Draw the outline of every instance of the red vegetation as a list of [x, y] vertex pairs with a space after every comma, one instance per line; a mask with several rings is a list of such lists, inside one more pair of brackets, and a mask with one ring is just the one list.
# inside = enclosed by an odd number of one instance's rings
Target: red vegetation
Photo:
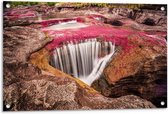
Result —
[[5, 13], [4, 14], [5, 17], [12, 20], [22, 18], [35, 17], [36, 17], [36, 12], [29, 8], [20, 8], [16, 9], [12, 9], [12, 10]]
[[[140, 43], [142, 43], [154, 45], [166, 45], [166, 43], [164, 39], [159, 38], [151, 36], [143, 32], [130, 30], [122, 28], [116, 28], [112, 26], [95, 25], [91, 25], [89, 26], [84, 28], [76, 29], [57, 30], [45, 30], [45, 28], [42, 29], [48, 36], [54, 38], [54, 40], [48, 45], [47, 46], [48, 49], [51, 50], [57, 47], [62, 45], [62, 43], [70, 41], [74, 41], [75, 42], [86, 39], [98, 38], [102, 38], [103, 40], [110, 41], [114, 43], [119, 46], [120, 46], [124, 49], [128, 49], [134, 46], [130, 44], [129, 43], [129, 38], [133, 38], [135, 34], [136, 37], [134, 38], [135, 42], [138, 41], [138, 42], [141, 41], [140, 38], [144, 40]], [[137, 38], [138, 35], [138, 40]]]

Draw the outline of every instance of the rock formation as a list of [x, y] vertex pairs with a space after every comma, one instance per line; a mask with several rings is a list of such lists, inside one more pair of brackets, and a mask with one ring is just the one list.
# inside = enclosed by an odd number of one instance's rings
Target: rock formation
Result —
[[[43, 33], [37, 30], [24, 27], [13, 27], [5, 29], [4, 35], [4, 68], [4, 106], [9, 104], [11, 106], [10, 109], [7, 109], [4, 107], [4, 110], [53, 110], [59, 109], [61, 110], [66, 109], [64, 110], [81, 109], [94, 109], [129, 108], [146, 108], [155, 107], [151, 103], [138, 97], [131, 95], [115, 99], [110, 98], [106, 98], [96, 91], [80, 81], [69, 76], [68, 75], [54, 69], [54, 73], [47, 72], [48, 69], [45, 71], [32, 64], [28, 61], [31, 53], [32, 53], [43, 47], [49, 41], [44, 39], [45, 37]], [[38, 57], [36, 53], [34, 54], [36, 60], [37, 58], [37, 62], [41, 61]], [[132, 102], [128, 102], [130, 98]], [[47, 67], [46, 65], [43, 67]]]
[[[116, 16], [114, 19], [114, 15], [105, 10], [103, 15], [98, 10], [87, 12], [87, 10], [74, 9], [74, 13], [70, 13], [72, 10], [61, 11], [57, 6], [53, 7], [44, 5], [39, 6], [33, 6], [29, 7], [5, 9], [4, 12], [4, 20], [3, 63], [3, 96], [4, 110], [11, 110], [15, 111], [26, 110], [73, 110], [78, 109], [82, 110], [97, 109], [114, 109], [137, 108], [149, 108], [160, 107], [159, 102], [166, 99], [167, 93], [166, 70], [167, 66], [166, 61], [167, 58], [166, 53], [166, 43], [165, 39], [166, 35], [164, 27], [165, 19], [162, 23], [155, 20], [153, 26], [145, 25], [144, 21], [140, 21], [136, 17], [135, 20], [129, 19], [127, 14], [122, 16]], [[92, 38], [96, 38], [100, 40], [105, 40], [113, 42], [115, 41], [117, 47], [117, 51], [113, 57], [112, 61], [107, 66], [103, 72], [102, 76], [91, 85], [91, 87], [80, 80], [73, 77], [51, 66], [49, 63], [52, 52], [57, 46], [61, 46], [65, 41], [78, 40], [89, 39]], [[73, 20], [89, 25], [88, 27], [74, 30], [53, 31], [45, 29], [47, 27], [62, 22], [72, 21]], [[63, 16], [67, 17], [63, 19], [57, 18]], [[5, 106], [9, 104], [9, 108]], [[141, 14], [135, 13], [139, 16]], [[143, 15], [141, 19], [144, 20]]]

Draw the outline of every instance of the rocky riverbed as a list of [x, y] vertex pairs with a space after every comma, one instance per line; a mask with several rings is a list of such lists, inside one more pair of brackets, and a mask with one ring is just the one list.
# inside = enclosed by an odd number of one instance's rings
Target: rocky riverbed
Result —
[[[167, 102], [167, 33], [166, 18], [167, 16], [166, 11], [161, 11], [157, 9], [145, 9], [145, 7], [138, 10], [127, 8], [90, 7], [85, 7], [77, 8], [76, 6], [64, 3], [53, 6], [46, 5], [20, 6], [4, 9], [3, 54], [3, 94], [4, 110], [20, 111], [21, 110], [68, 110], [113, 109], [142, 108], [167, 107], [167, 103], [163, 106], [159, 105], [162, 101]], [[115, 53], [107, 64], [100, 76], [89, 86], [78, 78], [64, 72], [59, 69], [53, 67], [50, 62], [53, 55], [53, 50], [72, 42], [78, 43], [84, 40], [88, 41], [95, 38], [100, 42], [112, 42], [116, 47]], [[67, 26], [64, 23], [74, 21], [81, 24]], [[104, 50], [98, 57], [102, 57], [106, 54]], [[104, 45], [103, 43], [101, 51], [105, 49]], [[52, 29], [53, 25], [56, 29]], [[7, 109], [6, 105], [10, 105]], [[162, 6], [157, 5], [157, 8]]]

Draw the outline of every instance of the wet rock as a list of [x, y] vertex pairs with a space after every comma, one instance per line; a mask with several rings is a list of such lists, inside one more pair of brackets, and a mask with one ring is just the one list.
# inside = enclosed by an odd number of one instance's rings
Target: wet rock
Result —
[[[122, 108], [120, 109], [127, 108], [154, 108], [155, 106], [151, 103], [145, 100], [133, 95], [125, 96], [118, 98], [114, 99], [105, 97], [96, 91], [80, 81], [60, 71], [60, 72], [53, 68], [48, 66], [47, 59], [42, 53], [39, 55], [33, 53], [42, 52], [37, 50], [42, 50], [41, 48], [45, 46], [52, 39], [48, 40], [45, 35], [36, 29], [29, 28], [25, 27], [20, 27], [14, 26], [16, 27], [4, 28], [4, 48], [3, 46], [4, 53], [4, 62], [3, 60], [4, 68], [4, 72], [3, 79], [4, 77], [3, 90], [3, 94], [4, 110], [11, 110], [15, 111], [26, 110], [63, 110], [86, 109], [105, 109]], [[30, 61], [32, 53], [36, 59], [36, 64]], [[6, 105], [10, 105], [10, 108], [7, 108]]]
[[9, 8], [11, 9], [4, 8], [4, 27], [19, 26], [30, 26], [32, 24], [37, 24], [38, 22], [39, 21], [43, 19], [53, 18], [56, 17], [56, 13], [57, 14], [59, 10], [55, 7], [50, 6], [43, 4], [44, 5], [39, 5], [29, 6], [25, 7], [27, 6], [20, 6], [13, 8]]
[[[167, 58], [166, 53], [166, 44], [162, 45], [158, 45], [147, 42], [140, 41], [140, 37], [138, 45], [135, 40], [133, 41], [135, 46], [136, 45], [137, 45], [132, 51], [124, 53], [122, 56], [122, 54], [118, 54], [107, 67], [104, 71], [104, 76], [102, 76], [99, 80], [95, 81], [92, 85], [96, 90], [100, 91], [103, 95], [114, 98], [117, 97], [133, 94], [141, 97], [150, 101], [156, 105], [158, 107], [162, 107], [160, 104], [161, 100], [166, 102], [167, 90], [167, 66], [166, 62]], [[104, 84], [101, 84], [103, 80]]]
[[[137, 13], [136, 19], [137, 23], [129, 20], [125, 21], [119, 20], [115, 21], [108, 21], [114, 25], [121, 25], [120, 21], [122, 22], [122, 26], [126, 26], [128, 27], [136, 25], [136, 30], [130, 32], [128, 40], [129, 42], [127, 46], [134, 47], [129, 50], [123, 50], [116, 54], [113, 61], [108, 65], [102, 77], [96, 81], [91, 85], [97, 90], [101, 92], [99, 93], [79, 80], [72, 77], [50, 66], [48, 62], [49, 52], [45, 47], [52, 39], [46, 38], [45, 34], [39, 30], [23, 26], [23, 27], [15, 26], [12, 25], [18, 25], [31, 24], [31, 21], [26, 17], [17, 23], [17, 19], [13, 21], [5, 20], [4, 23], [8, 26], [13, 26], [4, 28], [4, 45], [3, 49], [4, 53], [3, 67], [4, 73], [3, 77], [4, 81], [3, 86], [4, 95], [3, 97], [4, 107], [8, 104], [12, 107], [8, 108], [10, 109], [4, 108], [4, 110], [61, 110], [88, 109], [113, 109], [136, 108], [154, 108], [154, 104], [159, 107], [158, 103], [166, 98], [166, 66], [167, 68], [166, 59], [166, 47], [164, 39], [160, 39], [158, 35], [147, 37], [147, 34], [141, 36], [131, 35], [137, 30], [151, 30], [152, 32], [154, 26], [148, 28], [140, 25], [139, 23], [144, 23], [145, 18], [152, 24], [164, 27], [165, 21], [164, 15], [162, 15], [163, 19], [157, 17], [161, 14], [156, 13], [156, 18], [151, 21], [151, 17], [146, 13], [146, 18], [142, 13]], [[54, 15], [51, 10], [45, 7], [39, 8], [36, 7], [33, 11], [42, 13], [42, 15], [45, 15], [43, 9], [50, 10], [53, 17], [61, 16], [64, 17], [71, 17], [91, 14], [95, 11], [86, 12], [89, 10], [82, 11], [78, 11], [71, 13], [66, 10]], [[129, 35], [122, 33], [123, 37], [116, 39], [118, 41], [124, 44], [126, 40], [124, 38]], [[131, 12], [127, 13], [118, 13], [122, 17], [129, 17]], [[109, 12], [110, 9], [104, 8], [103, 12]], [[112, 31], [113, 36], [118, 36], [118, 29], [115, 35]], [[98, 29], [102, 31], [103, 25], [102, 27]], [[159, 26], [158, 28], [154, 30], [160, 30]], [[94, 30], [98, 30], [95, 26]], [[33, 21], [37, 19], [37, 16]], [[139, 15], [140, 21], [138, 18]], [[71, 37], [72, 33], [70, 33]]]
[[8, 8], [4, 9], [4, 25], [5, 27], [9, 26], [24, 25], [30, 25], [33, 21], [36, 17], [37, 19], [37, 12], [28, 7], [17, 7], [19, 8], [11, 9], [13, 8], [7, 9]]

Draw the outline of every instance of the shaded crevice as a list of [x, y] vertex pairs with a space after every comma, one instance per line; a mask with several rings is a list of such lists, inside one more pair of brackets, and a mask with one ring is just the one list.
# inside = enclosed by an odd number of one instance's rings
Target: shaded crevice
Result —
[[154, 20], [149, 18], [148, 18], [144, 20], [143, 24], [151, 26], [155, 26], [156, 25]]
[[105, 23], [108, 24], [115, 26], [122, 26], [123, 24], [121, 21], [117, 20], [106, 20]]

